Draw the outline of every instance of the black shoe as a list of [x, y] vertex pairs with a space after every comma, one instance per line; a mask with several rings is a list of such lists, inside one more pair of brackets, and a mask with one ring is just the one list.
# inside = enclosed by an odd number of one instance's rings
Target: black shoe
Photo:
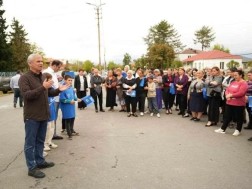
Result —
[[126, 110], [122, 109], [118, 112], [126, 112], [124, 111]]
[[194, 120], [198, 118], [193, 117], [189, 120]]
[[55, 135], [57, 136], [53, 136], [52, 140], [60, 140], [64, 138], [61, 136]]
[[33, 169], [28, 171], [28, 175], [33, 177], [36, 178], [44, 178], [45, 176], [46, 175], [37, 168], [35, 168]]
[[75, 131], [73, 132], [72, 133], [73, 136], [78, 136], [79, 134], [79, 133]]
[[182, 112], [179, 112], [178, 115], [182, 115]]
[[127, 117], [131, 117], [132, 114], [130, 113], [128, 113]]
[[251, 130], [252, 128], [252, 127], [246, 126], [248, 127], [244, 127], [244, 129], [249, 130]]
[[197, 122], [201, 120], [199, 118], [195, 118], [195, 119], [193, 120]]
[[138, 115], [134, 113], [133, 112], [132, 116], [137, 117], [138, 117]]
[[46, 160], [43, 164], [37, 165], [37, 168], [41, 169], [53, 167], [55, 164], [52, 162], [46, 162]]
[[252, 137], [248, 139], [248, 141], [252, 141]]
[[105, 112], [102, 108], [100, 111], [101, 112]]
[[185, 114], [181, 117], [185, 117], [183, 118], [188, 117], [189, 117], [189, 114]]
[[95, 112], [98, 113], [98, 110], [96, 108]]
[[16, 104], [14, 104], [14, 108], [16, 108]]

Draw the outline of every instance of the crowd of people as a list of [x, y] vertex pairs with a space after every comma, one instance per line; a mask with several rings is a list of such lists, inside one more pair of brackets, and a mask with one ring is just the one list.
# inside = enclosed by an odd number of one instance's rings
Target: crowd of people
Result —
[[[243, 124], [248, 116], [247, 125], [244, 129], [252, 129], [252, 114], [248, 96], [252, 96], [252, 70], [247, 73], [248, 82], [244, 80], [244, 73], [241, 69], [233, 68], [226, 70], [225, 73], [217, 67], [210, 68], [202, 70], [192, 69], [185, 70], [184, 68], [159, 70], [160, 69], [143, 69], [139, 68], [134, 71], [130, 70], [129, 65], [125, 66], [123, 71], [120, 67], [113, 70], [109, 70], [105, 78], [100, 75], [98, 69], [94, 68], [90, 75], [90, 81], [88, 81], [84, 70], [80, 69], [78, 75], [74, 77], [63, 71], [60, 77], [56, 74], [62, 66], [62, 62], [56, 60], [52, 61], [47, 69], [43, 71], [43, 61], [41, 56], [37, 54], [31, 54], [27, 60], [30, 70], [18, 78], [18, 85], [24, 104], [25, 142], [24, 152], [28, 169], [28, 175], [37, 178], [42, 178], [46, 176], [40, 169], [52, 167], [55, 163], [45, 161], [45, 157], [50, 150], [59, 146], [51, 141], [54, 139], [63, 139], [56, 133], [56, 121], [58, 116], [59, 106], [62, 113], [62, 133], [66, 133], [69, 140], [72, 140], [72, 136], [80, 134], [74, 130], [74, 124], [76, 112], [75, 103], [78, 102], [78, 109], [82, 110], [86, 108], [83, 98], [86, 96], [88, 91], [94, 100], [95, 113], [104, 112], [103, 103], [103, 86], [106, 90], [106, 106], [110, 112], [114, 112], [116, 105], [120, 107], [119, 112], [126, 112], [127, 117], [142, 117], [147, 115], [154, 116], [154, 114], [159, 118], [166, 115], [174, 114], [174, 108], [177, 114], [185, 118], [189, 117], [192, 122], [198, 122], [202, 120], [202, 115], [206, 114], [208, 118], [205, 127], [216, 125], [221, 121], [221, 127], [214, 132], [224, 134], [231, 122], [236, 124], [234, 136], [240, 135]], [[16, 96], [14, 99], [14, 108], [16, 103]], [[248, 115], [247, 117], [244, 109], [246, 108]]]
[[[106, 106], [110, 109], [107, 111], [114, 111], [114, 107], [119, 104], [121, 108], [120, 112], [127, 112], [128, 117], [134, 117], [143, 116], [149, 113], [151, 117], [155, 114], [160, 119], [163, 108], [166, 114], [173, 114], [172, 108], [174, 107], [183, 118], [190, 117], [191, 121], [200, 122], [203, 114], [207, 114], [207, 122], [204, 126], [209, 127], [221, 123], [221, 128], [215, 130], [216, 133], [225, 133], [227, 127], [236, 124], [235, 130], [232, 136], [237, 136], [241, 134], [242, 127], [243, 123], [248, 123], [244, 129], [252, 129], [251, 104], [249, 104], [249, 96], [252, 96], [252, 70], [247, 73], [247, 81], [244, 80], [244, 72], [240, 69], [234, 67], [223, 71], [217, 67], [207, 68], [203, 70], [191, 69], [186, 70], [182, 67], [177, 69], [167, 69], [163, 70], [155, 69], [145, 69], [137, 68], [135, 72], [129, 69], [129, 65], [122, 70], [119, 68], [113, 70], [109, 70], [107, 78], [102, 78], [97, 69], [93, 69], [91, 76], [91, 89], [90, 94], [94, 97], [95, 111], [98, 112], [97, 103], [97, 96], [99, 100], [100, 111], [104, 113], [102, 98], [102, 85], [104, 85], [106, 90]], [[247, 111], [248, 116], [246, 115], [245, 108]], [[245, 118], [248, 117], [248, 122]], [[250, 137], [249, 141], [252, 141]]]

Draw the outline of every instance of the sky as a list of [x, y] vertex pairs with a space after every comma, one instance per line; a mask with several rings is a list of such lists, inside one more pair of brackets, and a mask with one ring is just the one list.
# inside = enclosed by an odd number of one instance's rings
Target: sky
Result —
[[227, 1], [215, 0], [148, 0], [144, 1], [140, 0], [21, 0], [3, 0], [3, 8], [5, 12], [4, 16], [7, 20], [7, 24], [10, 24], [14, 17], [23, 25], [28, 35], [29, 41], [36, 44], [43, 49], [47, 57], [69, 60], [90, 60], [95, 63], [98, 63], [98, 29], [94, 6], [85, 3], [91, 3], [97, 5], [105, 3], [101, 6], [102, 18], [100, 22], [101, 28], [101, 62], [105, 62], [114, 61], [121, 64], [125, 53], [129, 53], [133, 60], [146, 53], [146, 47], [143, 38], [147, 36], [149, 31], [150, 27], [155, 25], [164, 20], [173, 25], [177, 32], [181, 35], [180, 40], [188, 48], [200, 49], [200, 45], [195, 45], [193, 42], [195, 31], [200, 29], [204, 25], [212, 27], [217, 39], [210, 45], [221, 44], [230, 49], [232, 54], [247, 54], [252, 53], [252, 23], [250, 15], [252, 5], [252, 1], [244, 0], [231, 0]]

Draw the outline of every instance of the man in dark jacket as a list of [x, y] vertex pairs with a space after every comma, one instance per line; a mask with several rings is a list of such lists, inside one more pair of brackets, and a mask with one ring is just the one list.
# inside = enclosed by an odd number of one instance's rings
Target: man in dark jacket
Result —
[[43, 150], [47, 127], [47, 122], [50, 116], [48, 100], [48, 96], [56, 96], [62, 91], [67, 89], [69, 87], [66, 85], [61, 86], [57, 89], [52, 89], [53, 81], [51, 80], [46, 80], [45, 76], [42, 75], [43, 63], [42, 57], [37, 54], [31, 54], [28, 58], [27, 62], [30, 70], [19, 78], [19, 85], [21, 93], [23, 97], [24, 103], [24, 110], [25, 136], [25, 143], [24, 150], [26, 162], [28, 169], [28, 175], [37, 178], [42, 178], [46, 175], [38, 169], [47, 168], [54, 166], [54, 162], [46, 162], [43, 156]]
[[[79, 73], [75, 78], [74, 83], [74, 87], [76, 90], [77, 97], [81, 99], [82, 98], [86, 96], [86, 93], [88, 89], [87, 79], [85, 75], [84, 76], [84, 71], [85, 70], [81, 69], [80, 68]], [[86, 107], [86, 103], [85, 105], [84, 101], [80, 101], [82, 102], [78, 102], [78, 107], [80, 110], [85, 108]]]

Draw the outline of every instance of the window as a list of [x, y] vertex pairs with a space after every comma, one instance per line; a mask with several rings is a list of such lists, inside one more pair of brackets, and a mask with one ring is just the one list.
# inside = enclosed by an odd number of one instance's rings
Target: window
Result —
[[224, 69], [224, 62], [220, 62], [220, 66], [219, 67], [220, 69]]

